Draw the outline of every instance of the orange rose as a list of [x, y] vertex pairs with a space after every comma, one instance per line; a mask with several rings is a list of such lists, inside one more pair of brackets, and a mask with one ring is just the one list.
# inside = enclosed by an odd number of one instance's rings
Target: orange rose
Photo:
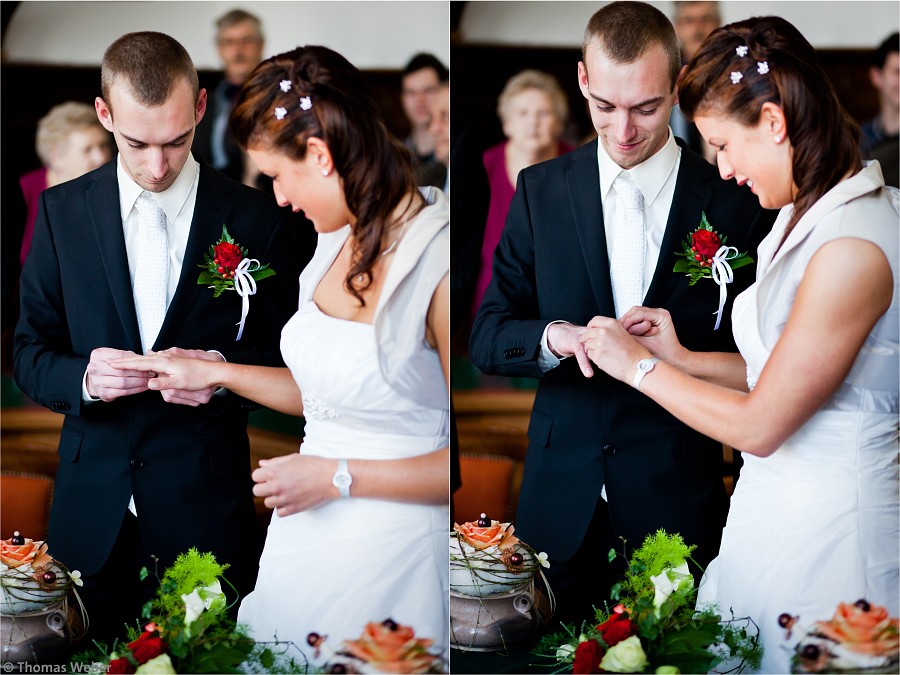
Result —
[[510, 548], [520, 541], [514, 535], [514, 526], [509, 523], [501, 523], [497, 521], [491, 521], [491, 525], [487, 527], [481, 527], [472, 522], [467, 522], [460, 525], [454, 523], [454, 530], [463, 536], [466, 541], [476, 549], [481, 550], [494, 546], [498, 546], [500, 550], [505, 550]]
[[42, 541], [36, 541], [26, 538], [24, 544], [18, 545], [12, 543], [12, 538], [5, 540], [0, 540], [0, 561], [10, 567], [15, 568], [29, 563], [33, 567], [49, 564], [53, 559], [47, 552], [48, 545]]
[[400, 625], [389, 619], [382, 623], [368, 623], [360, 639], [355, 641], [345, 641], [344, 646], [353, 656], [367, 663], [381, 672], [402, 674], [428, 672], [437, 658], [427, 652], [427, 648], [432, 645], [433, 639], [416, 639], [412, 627]]
[[824, 635], [841, 644], [849, 650], [861, 654], [873, 656], [884, 656], [897, 652], [900, 647], [900, 621], [896, 618], [891, 618], [885, 608], [862, 602], [854, 604], [841, 603], [830, 622], [817, 622], [817, 628]]

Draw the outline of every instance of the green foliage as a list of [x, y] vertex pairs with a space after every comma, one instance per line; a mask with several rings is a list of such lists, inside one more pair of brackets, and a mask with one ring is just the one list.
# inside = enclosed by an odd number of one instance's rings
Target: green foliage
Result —
[[[219, 564], [212, 553], [201, 553], [193, 548], [178, 556], [173, 564], [163, 574], [154, 598], [144, 608], [146, 618], [151, 620], [165, 645], [165, 649], [177, 673], [238, 673], [249, 672], [284, 673], [308, 673], [303, 653], [288, 643], [258, 643], [253, 640], [245, 627], [236, 623], [221, 601], [204, 610], [187, 627], [185, 596], [189, 596], [196, 590], [212, 587], [218, 582], [225, 586], [229, 585], [222, 575], [229, 565]], [[95, 643], [94, 647], [75, 656], [72, 661], [83, 664], [98, 662], [109, 663], [113, 653], [120, 657], [132, 654], [127, 644], [137, 639], [146, 630], [146, 626], [128, 627], [125, 640], [116, 640], [110, 650], [105, 644]], [[288, 647], [292, 647], [297, 658], [286, 656]]]
[[[603, 649], [607, 649], [604, 632], [598, 629], [616, 613], [630, 619], [632, 635], [637, 635], [648, 662], [644, 672], [653, 672], [660, 666], [673, 666], [683, 673], [705, 673], [724, 661], [735, 662], [737, 671], [745, 666], [758, 667], [762, 654], [757, 631], [747, 631], [750, 626], [756, 627], [751, 618], [722, 618], [712, 606], [696, 609], [697, 591], [695, 584], [674, 572], [688, 561], [695, 547], [687, 545], [679, 534], [670, 535], [660, 530], [645, 539], [642, 546], [633, 553], [623, 580], [611, 589], [611, 598], [616, 605], [611, 612], [608, 607], [595, 610], [593, 621], [583, 623], [579, 632], [563, 623], [563, 630], [544, 637], [533, 650], [534, 655], [556, 668], [553, 672], [571, 672], [576, 645], [586, 640], [595, 640]], [[657, 577], [660, 584], [666, 579], [673, 580], [674, 588], [664, 600], [657, 598], [657, 589], [651, 577]]]

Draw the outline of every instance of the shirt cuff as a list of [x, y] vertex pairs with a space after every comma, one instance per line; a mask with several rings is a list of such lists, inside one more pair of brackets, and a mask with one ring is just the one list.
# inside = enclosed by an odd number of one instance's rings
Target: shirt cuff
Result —
[[558, 320], [548, 323], [544, 330], [541, 339], [541, 352], [537, 360], [542, 372], [547, 372], [559, 366], [562, 360], [569, 357], [557, 357], [550, 349], [548, 343], [548, 332], [551, 325], [568, 322], [562, 320]]
[[85, 371], [82, 382], [82, 398], [83, 402], [89, 404], [102, 401], [100, 400], [102, 399], [93, 397], [89, 394], [86, 382], [87, 372]]

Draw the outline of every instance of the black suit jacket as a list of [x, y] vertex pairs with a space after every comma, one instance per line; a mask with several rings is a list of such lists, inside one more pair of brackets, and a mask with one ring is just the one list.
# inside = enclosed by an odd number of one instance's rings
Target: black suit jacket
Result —
[[[133, 493], [143, 540], [164, 565], [191, 546], [214, 553], [220, 561], [233, 565], [227, 577], [244, 593], [250, 590], [259, 564], [246, 426], [251, 402], [229, 393], [197, 408], [166, 403], [158, 392], [145, 392], [108, 402], [82, 403], [82, 380], [93, 348], [106, 347], [142, 352], [122, 227], [115, 160], [93, 172], [43, 192], [35, 229], [33, 248], [21, 276], [21, 314], [15, 337], [14, 376], [19, 387], [35, 401], [66, 416], [60, 437], [60, 458], [48, 537], [54, 557], [87, 575], [97, 572], [108, 558]], [[231, 362], [283, 366], [279, 351], [280, 330], [297, 306], [299, 270], [312, 253], [293, 249], [290, 230], [295, 218], [268, 196], [230, 180], [201, 164], [196, 204], [179, 282], [154, 348], [218, 349]], [[211, 289], [196, 283], [206, 250], [220, 238], [223, 224], [251, 256], [271, 265], [277, 274], [258, 283], [241, 340], [236, 342], [241, 303], [235, 291], [213, 298]]]
[[[584, 378], [571, 358], [545, 374], [538, 365], [542, 333], [550, 320], [563, 320], [583, 326], [595, 315], [615, 316], [599, 186], [596, 140], [573, 152], [522, 171], [493, 264], [493, 276], [475, 320], [470, 345], [471, 358], [485, 373], [540, 378], [528, 432], [529, 444], [517, 515], [517, 530], [530, 545], [549, 554], [550, 559], [569, 560], [580, 546], [605, 484], [615, 536], [625, 536], [630, 548], [640, 546], [645, 535], [659, 528], [681, 533], [689, 544], [699, 545], [695, 557], [701, 565], [717, 552], [728, 504], [722, 481], [722, 445], [695, 432], [636, 390], [596, 370], [593, 378]], [[733, 298], [754, 280], [755, 265], [736, 269], [721, 327], [714, 332], [719, 287], [710, 279], [689, 287], [687, 276], [671, 272], [683, 239], [699, 225], [704, 210], [714, 228], [728, 237], [728, 244], [755, 255], [756, 245], [769, 229], [776, 212], [764, 212], [748, 189], [721, 180], [715, 168], [683, 146], [675, 191], [658, 262], [644, 305], [669, 309], [682, 344], [693, 350], [735, 351], [729, 316]]]

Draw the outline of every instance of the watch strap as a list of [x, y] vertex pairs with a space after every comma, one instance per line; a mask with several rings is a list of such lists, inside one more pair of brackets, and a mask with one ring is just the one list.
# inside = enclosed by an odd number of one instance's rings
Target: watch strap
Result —
[[332, 484], [337, 488], [342, 498], [350, 498], [350, 487], [352, 483], [352, 476], [349, 471], [348, 461], [345, 459], [338, 459], [337, 469], [332, 480]]

